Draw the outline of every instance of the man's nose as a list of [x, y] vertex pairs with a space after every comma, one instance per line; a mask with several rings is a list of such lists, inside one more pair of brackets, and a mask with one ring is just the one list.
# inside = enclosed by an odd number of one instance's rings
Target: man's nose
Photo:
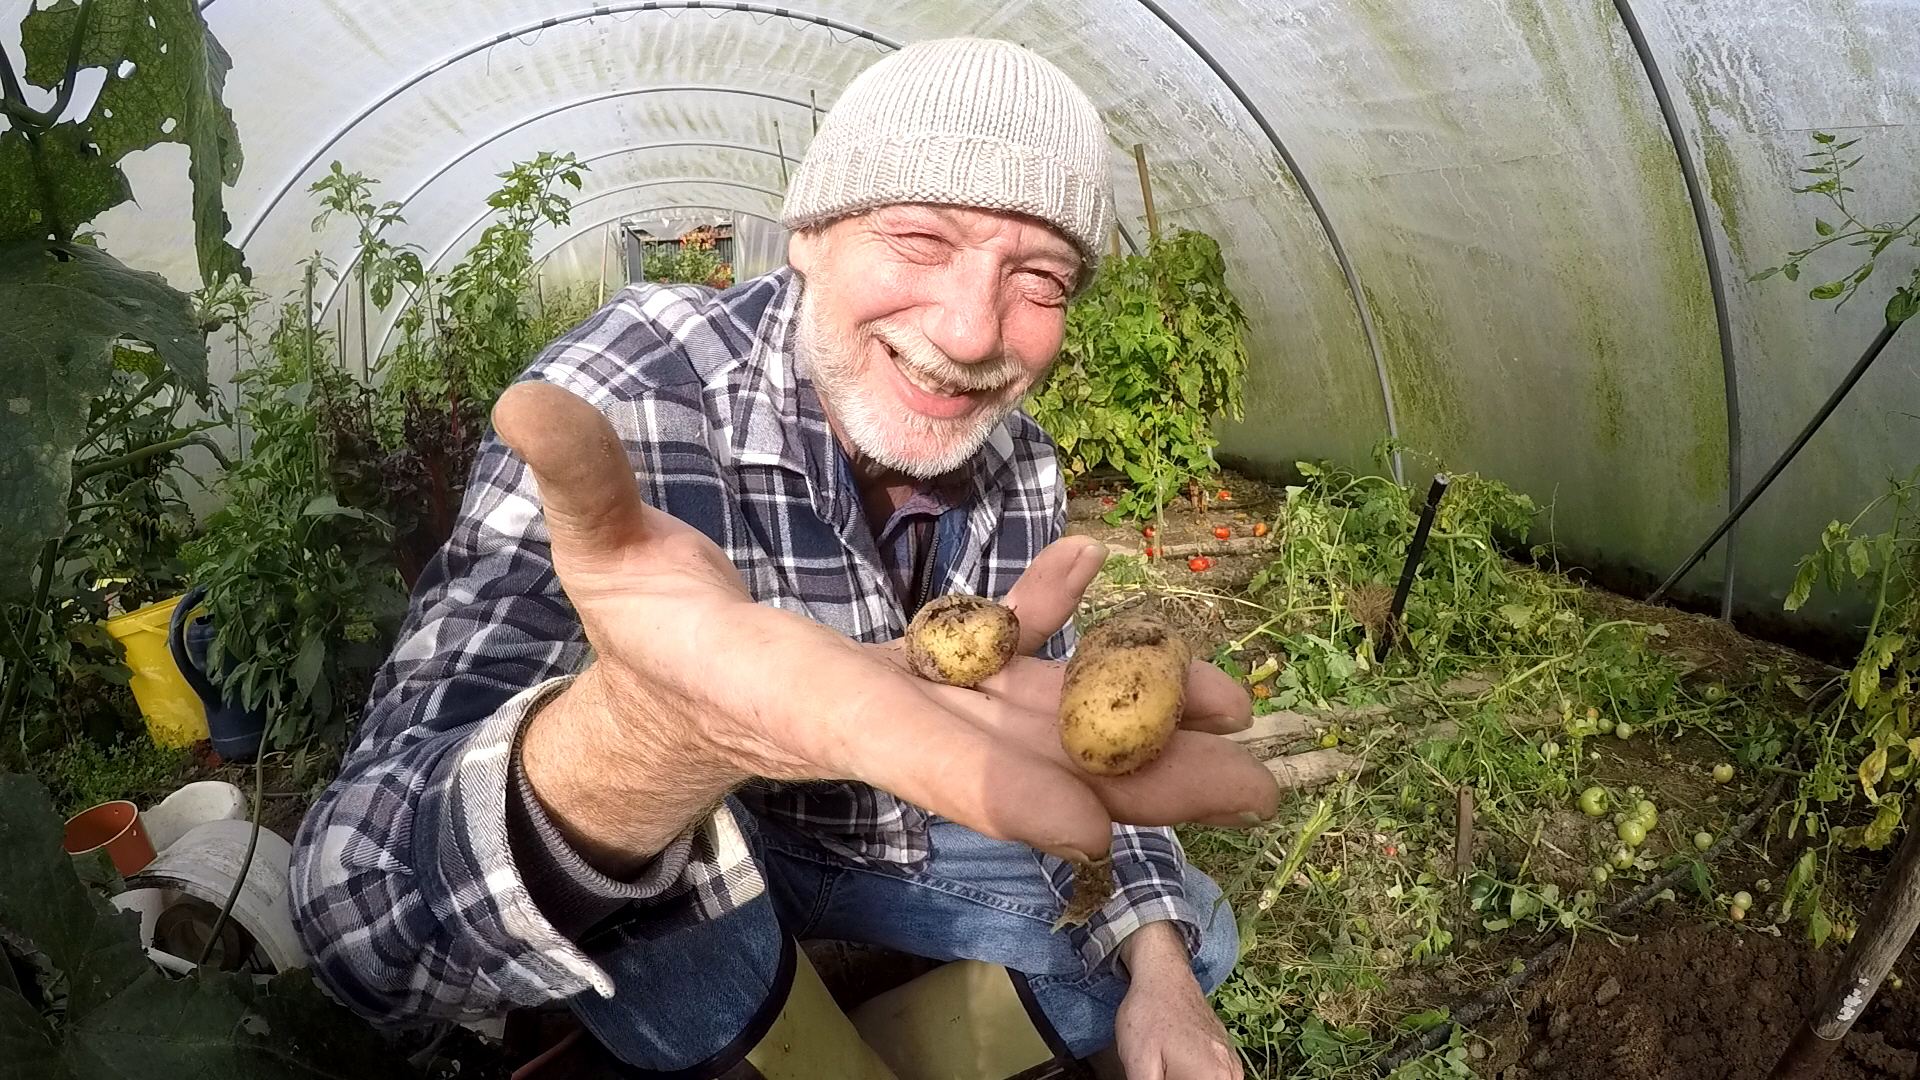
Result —
[[1003, 344], [1001, 298], [1001, 278], [998, 268], [983, 260], [956, 260], [941, 288], [932, 311], [923, 324], [923, 331], [930, 342], [955, 362], [977, 364], [997, 359], [1001, 355]]

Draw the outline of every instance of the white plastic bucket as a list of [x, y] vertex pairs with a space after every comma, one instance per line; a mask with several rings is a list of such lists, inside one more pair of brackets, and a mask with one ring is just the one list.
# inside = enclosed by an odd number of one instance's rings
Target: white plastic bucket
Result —
[[[220, 820], [206, 822], [195, 826], [157, 856], [141, 873], [128, 878], [129, 888], [173, 888], [218, 906], [224, 904], [239, 874], [253, 825], [245, 820]], [[262, 828], [246, 878], [230, 916], [254, 938], [265, 957], [279, 972], [307, 965], [292, 923], [289, 899], [290, 843], [271, 831]]]
[[224, 781], [210, 780], [187, 784], [141, 814], [147, 831], [157, 852], [163, 852], [196, 826], [210, 821], [245, 819], [248, 815], [248, 798], [236, 785]]

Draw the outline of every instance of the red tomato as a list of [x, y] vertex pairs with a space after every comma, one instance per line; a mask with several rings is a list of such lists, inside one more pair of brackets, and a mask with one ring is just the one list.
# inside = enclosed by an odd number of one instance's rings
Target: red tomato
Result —
[[1144, 555], [1150, 558], [1156, 556], [1156, 548], [1149, 546], [1144, 549]]
[[1230, 538], [1232, 534], [1231, 528], [1224, 526], [1220, 526], [1213, 529], [1213, 535], [1218, 539], [1224, 540]]
[[1142, 535], [1147, 538], [1152, 538], [1157, 534], [1154, 526], [1149, 525], [1142, 528]]
[[1218, 491], [1217, 498], [1220, 500], [1228, 500], [1232, 497], [1230, 491], [1226, 489], [1222, 489]]
[[1190, 571], [1197, 572], [1201, 572], [1210, 569], [1214, 562], [1209, 558], [1204, 556], [1197, 556], [1189, 560], [1188, 565]]

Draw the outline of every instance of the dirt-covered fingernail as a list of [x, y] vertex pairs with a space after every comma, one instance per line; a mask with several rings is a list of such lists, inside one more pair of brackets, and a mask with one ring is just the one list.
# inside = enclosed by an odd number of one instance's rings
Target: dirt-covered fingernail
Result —
[[1080, 850], [1063, 845], [1045, 846], [1040, 848], [1043, 852], [1072, 863], [1087, 863], [1092, 861], [1090, 856]]

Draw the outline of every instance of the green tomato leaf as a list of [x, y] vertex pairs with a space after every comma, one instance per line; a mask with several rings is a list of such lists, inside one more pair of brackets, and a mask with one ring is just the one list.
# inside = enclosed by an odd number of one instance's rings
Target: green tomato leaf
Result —
[[1809, 938], [1816, 949], [1823, 947], [1831, 934], [1832, 928], [1832, 922], [1821, 907], [1816, 906], [1809, 918]]
[[1871, 549], [1864, 538], [1856, 538], [1848, 546], [1847, 552], [1849, 569], [1856, 578], [1866, 578], [1872, 569]]
[[146, 342], [193, 390], [206, 392], [206, 348], [188, 299], [155, 275], [131, 270], [97, 248], [46, 241], [0, 243], [0, 412], [8, 421], [0, 430], [0, 596], [25, 592], [41, 542], [64, 531], [73, 453], [84, 434], [90, 401], [106, 387], [113, 370], [113, 343], [124, 337]]
[[1886, 305], [1884, 316], [1887, 322], [1894, 325], [1902, 323], [1920, 311], [1920, 293], [1912, 288], [1901, 288], [1895, 292]]
[[1817, 300], [1831, 299], [1838, 296], [1846, 289], [1846, 283], [1842, 281], [1834, 281], [1816, 287], [1809, 292], [1809, 298]]
[[1811, 590], [1820, 575], [1820, 561], [1813, 555], [1802, 557], [1799, 563], [1799, 568], [1785, 601], [1784, 609], [1791, 612], [1799, 610], [1810, 596]]
[[1833, 226], [1822, 219], [1816, 218], [1814, 223], [1815, 231], [1822, 236], [1832, 236], [1835, 230]]

